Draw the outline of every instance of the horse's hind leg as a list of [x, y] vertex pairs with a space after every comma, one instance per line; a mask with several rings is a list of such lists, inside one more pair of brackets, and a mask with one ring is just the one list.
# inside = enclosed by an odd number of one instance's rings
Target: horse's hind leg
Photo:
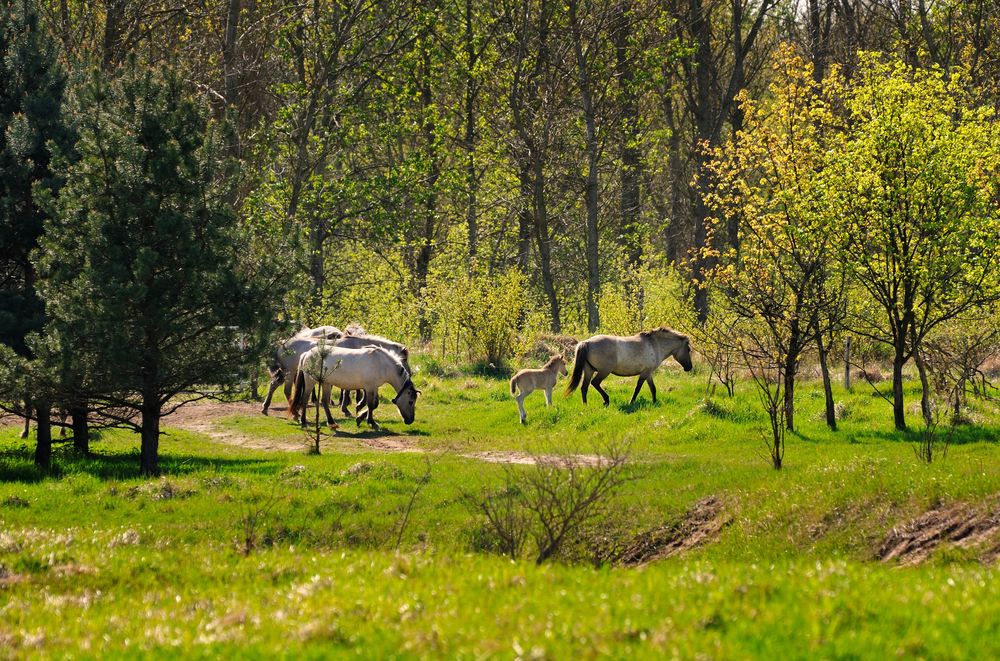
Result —
[[587, 402], [587, 395], [590, 384], [594, 374], [593, 370], [587, 364], [584, 368], [581, 386], [582, 401], [585, 405]]
[[342, 412], [345, 416], [350, 416], [350, 412], [349, 407], [351, 403], [351, 398], [350, 391], [341, 389], [340, 394], [339, 405]]
[[657, 400], [656, 389], [653, 378], [653, 374], [649, 374], [646, 378], [652, 397], [652, 402], [655, 404]]
[[526, 424], [526, 412], [523, 403], [524, 394], [522, 390], [522, 393], [515, 397], [519, 413], [520, 420], [521, 424]]
[[610, 400], [608, 395], [600, 385], [603, 380], [608, 376], [608, 373], [602, 373], [598, 372], [595, 375], [591, 383], [603, 398], [603, 404], [606, 408], [609, 404]]

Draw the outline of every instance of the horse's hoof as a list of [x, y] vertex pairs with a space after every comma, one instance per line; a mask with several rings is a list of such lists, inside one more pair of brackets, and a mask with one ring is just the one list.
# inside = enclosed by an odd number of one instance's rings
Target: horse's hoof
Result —
[[608, 407], [610, 402], [608, 401], [610, 400], [607, 400], [603, 402], [603, 406], [606, 407]]
[[522, 425], [526, 425], [526, 419], [521, 419], [520, 422]]
[[267, 416], [269, 415], [267, 409], [262, 409], [261, 412], [262, 415]]
[[21, 439], [25, 439], [28, 437], [28, 433], [24, 431], [22, 431], [19, 435], [19, 436]]

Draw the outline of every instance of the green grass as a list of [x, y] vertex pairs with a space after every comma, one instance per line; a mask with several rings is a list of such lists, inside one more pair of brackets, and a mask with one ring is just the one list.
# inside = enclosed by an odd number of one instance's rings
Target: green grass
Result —
[[[150, 481], [138, 478], [137, 438], [123, 431], [104, 431], [93, 444], [94, 456], [81, 459], [67, 447], [56, 450], [54, 475], [42, 476], [31, 465], [31, 449], [10, 426], [0, 430], [0, 645], [15, 656], [247, 655], [252, 656], [546, 656], [877, 657], [982, 658], [1000, 655], [1000, 584], [997, 568], [980, 565], [974, 549], [939, 549], [924, 566], [899, 568], [872, 559], [888, 530], [942, 501], [982, 502], [1000, 492], [997, 412], [982, 402], [971, 413], [981, 424], [960, 429], [944, 460], [925, 466], [915, 458], [911, 437], [893, 432], [890, 407], [863, 385], [835, 395], [848, 412], [836, 434], [824, 426], [818, 384], [804, 384], [797, 399], [799, 430], [788, 437], [785, 469], [776, 473], [763, 457], [762, 418], [750, 383], [740, 383], [736, 397], [704, 401], [704, 374], [670, 371], [658, 376], [660, 402], [628, 406], [632, 383], [609, 379], [610, 408], [558, 395], [548, 411], [540, 392], [527, 400], [529, 425], [521, 427], [504, 379], [420, 374], [417, 422], [406, 427], [388, 400], [376, 412], [388, 435], [430, 454], [373, 452], [357, 439], [353, 421], [322, 455], [244, 450], [170, 427], [161, 445], [164, 476]], [[574, 563], [538, 567], [476, 551], [480, 522], [462, 503], [462, 494], [501, 482], [505, 468], [464, 456], [487, 450], [585, 453], [622, 438], [631, 442], [637, 477], [622, 488], [600, 526], [623, 537], [673, 521], [707, 494], [723, 497], [732, 520], [713, 543], [642, 569], [600, 568]], [[220, 428], [236, 434], [293, 443], [304, 436], [276, 410], [271, 417], [237, 416], [220, 421]], [[257, 525], [258, 547], [246, 558], [239, 551], [243, 516], [274, 503]], [[434, 461], [430, 482], [418, 497], [397, 551], [401, 516], [430, 458]]]

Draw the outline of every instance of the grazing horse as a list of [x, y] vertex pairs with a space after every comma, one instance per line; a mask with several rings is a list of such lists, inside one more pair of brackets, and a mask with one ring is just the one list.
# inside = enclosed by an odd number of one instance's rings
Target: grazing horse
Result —
[[560, 374], [564, 376], [568, 374], [564, 357], [560, 354], [551, 356], [548, 362], [540, 369], [525, 369], [518, 371], [510, 381], [510, 390], [517, 403], [521, 424], [526, 424], [526, 414], [523, 404], [524, 399], [533, 391], [539, 389], [544, 390], [545, 398], [547, 407], [551, 406], [552, 391]]
[[313, 328], [304, 328], [297, 333], [294, 338], [312, 338], [314, 339], [323, 338], [329, 341], [335, 341], [344, 336], [344, 332], [334, 326], [320, 326]]
[[300, 356], [317, 345], [317, 338], [295, 336], [276, 347], [268, 364], [268, 370], [271, 376], [271, 380], [268, 391], [262, 406], [261, 413], [266, 416], [274, 393], [283, 383], [286, 399], [290, 401], [292, 387], [296, 376]]
[[365, 417], [372, 428], [379, 428], [373, 417], [373, 411], [378, 405], [378, 388], [385, 383], [392, 385], [397, 394], [393, 400], [406, 424], [412, 423], [415, 416], [415, 405], [419, 392], [412, 383], [409, 372], [398, 357], [383, 349], [373, 346], [357, 349], [335, 346], [331, 347], [314, 347], [301, 356], [290, 402], [289, 414], [292, 419], [306, 424], [305, 409], [309, 393], [318, 381], [322, 389], [321, 397], [328, 422], [335, 425], [329, 407], [330, 393], [333, 386], [346, 390], [364, 390], [367, 411], [361, 411], [356, 418], [358, 425]]
[[606, 407], [609, 403], [609, 397], [601, 387], [602, 381], [610, 374], [621, 376], [639, 376], [630, 404], [634, 403], [644, 382], [648, 383], [653, 402], [656, 403], [656, 389], [651, 375], [668, 356], [673, 356], [686, 372], [692, 369], [689, 337], [664, 327], [627, 337], [596, 335], [577, 344], [573, 374], [566, 391], [567, 396], [583, 383], [581, 388], [583, 403], [587, 402], [588, 385], [592, 385], [601, 395]]
[[[358, 349], [368, 346], [376, 346], [396, 355], [401, 361], [408, 372], [413, 373], [408, 363], [409, 353], [407, 347], [401, 344], [380, 336], [368, 334], [359, 326], [351, 323], [348, 327], [345, 335], [334, 344], [339, 347]], [[349, 407], [351, 403], [350, 391], [342, 389], [339, 404], [342, 411], [345, 415], [349, 415]], [[356, 395], [359, 409], [362, 405], [363, 393], [359, 391]]]

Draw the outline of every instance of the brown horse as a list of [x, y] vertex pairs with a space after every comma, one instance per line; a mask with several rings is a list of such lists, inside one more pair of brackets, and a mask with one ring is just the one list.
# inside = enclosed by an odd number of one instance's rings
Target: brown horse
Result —
[[656, 389], [651, 375], [668, 356], [673, 356], [686, 372], [692, 369], [689, 337], [664, 327], [648, 331], [644, 331], [635, 336], [624, 337], [605, 335], [596, 335], [577, 344], [573, 374], [565, 393], [569, 395], [582, 383], [581, 389], [583, 402], [587, 402], [588, 385], [592, 385], [601, 394], [605, 406], [609, 406], [609, 397], [601, 387], [603, 380], [610, 374], [639, 377], [630, 404], [635, 402], [644, 382], [648, 384], [654, 404], [656, 400]]

